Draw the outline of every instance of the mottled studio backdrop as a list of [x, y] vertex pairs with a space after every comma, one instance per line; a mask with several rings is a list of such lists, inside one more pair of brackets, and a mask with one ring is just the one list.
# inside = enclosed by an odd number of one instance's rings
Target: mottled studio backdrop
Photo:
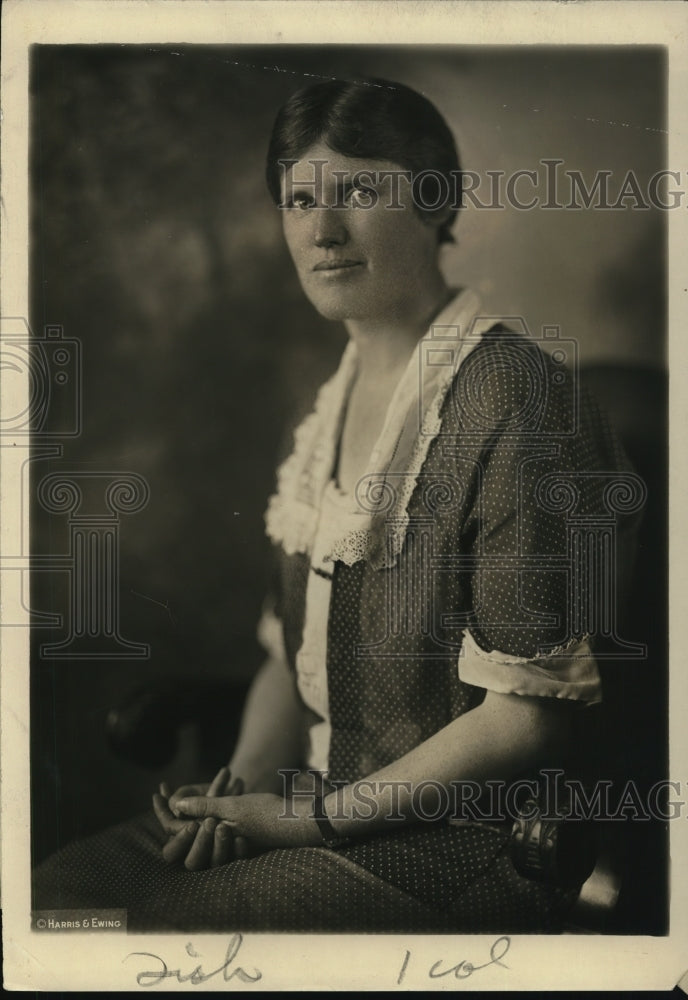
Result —
[[[345, 341], [344, 328], [321, 320], [302, 296], [281, 238], [280, 220], [262, 180], [265, 149], [274, 114], [289, 93], [317, 77], [376, 75], [401, 80], [435, 100], [455, 131], [463, 165], [476, 172], [542, 169], [543, 159], [558, 159], [592, 183], [597, 169], [610, 171], [617, 186], [630, 168], [643, 184], [665, 164], [664, 63], [660, 50], [637, 48], [334, 48], [156, 47], [146, 46], [35, 47], [33, 51], [31, 123], [32, 257], [31, 324], [35, 331], [56, 323], [83, 348], [83, 420], [81, 436], [64, 442], [64, 458], [34, 462], [34, 480], [59, 469], [138, 473], [151, 487], [147, 508], [121, 520], [121, 630], [126, 639], [151, 644], [149, 660], [51, 662], [35, 653], [32, 670], [35, 854], [40, 855], [59, 842], [145, 807], [156, 781], [186, 777], [195, 749], [184, 746], [170, 763], [156, 771], [116, 760], [106, 745], [106, 714], [139, 684], [173, 675], [249, 677], [261, 657], [253, 635], [269, 572], [262, 518], [277, 459], [293, 423], [311, 403], [316, 386], [335, 367]], [[579, 342], [582, 360], [664, 367], [664, 213], [657, 211], [491, 211], [468, 207], [458, 220], [457, 245], [444, 251], [448, 278], [481, 291], [488, 312], [523, 315], [534, 331], [547, 322]], [[32, 600], [35, 610], [69, 613], [66, 573], [35, 573]], [[66, 551], [68, 544], [66, 517], [36, 513], [32, 549], [40, 555]], [[33, 644], [61, 638], [63, 631], [37, 628]]]

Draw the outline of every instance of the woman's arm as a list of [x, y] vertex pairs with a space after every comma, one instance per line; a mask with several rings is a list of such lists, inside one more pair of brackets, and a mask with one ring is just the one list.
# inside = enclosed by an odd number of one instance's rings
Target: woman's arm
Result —
[[[555, 763], [568, 744], [570, 706], [559, 700], [487, 692], [484, 703], [456, 719], [401, 758], [363, 779], [329, 794], [322, 804], [336, 834], [343, 837], [361, 837], [422, 818], [422, 812], [437, 809], [437, 792], [422, 784], [430, 781], [439, 783], [451, 793], [451, 782], [471, 781], [481, 784], [490, 779], [508, 780], [525, 771]], [[286, 808], [283, 798], [275, 795], [249, 795], [234, 799], [186, 798], [176, 803], [179, 813], [195, 817], [212, 816], [227, 822], [235, 834], [245, 836], [264, 847], [322, 845], [322, 837], [313, 816], [314, 802], [312, 796], [295, 796]]]
[[324, 801], [325, 810], [337, 835], [354, 837], [383, 829], [393, 815], [400, 815], [408, 822], [436, 812], [438, 805], [438, 791], [422, 783], [430, 781], [448, 790], [450, 805], [454, 804], [451, 786], [453, 782], [472, 782], [481, 786], [488, 780], [508, 780], [518, 775], [560, 762], [566, 750], [570, 734], [570, 706], [557, 699], [536, 698], [488, 691], [482, 704], [456, 719], [401, 758], [367, 777], [363, 782], [356, 782], [330, 794]]
[[251, 686], [244, 709], [238, 740], [229, 764], [232, 776], [242, 778], [245, 792], [264, 791], [278, 792], [283, 788], [278, 769], [298, 767], [301, 763], [302, 741], [302, 711], [292, 674], [284, 660], [269, 658], [256, 676]]
[[247, 792], [275, 793], [283, 788], [278, 769], [298, 767], [300, 763], [301, 739], [301, 709], [293, 678], [286, 663], [277, 657], [270, 657], [262, 666], [251, 685], [244, 708], [238, 741], [228, 767], [222, 769], [211, 786], [201, 785], [183, 786], [171, 795], [164, 786], [153, 797], [154, 809], [161, 825], [170, 838], [163, 851], [164, 859], [173, 864], [183, 860], [186, 867], [195, 870], [220, 864], [246, 853], [241, 839], [233, 841], [226, 826], [216, 826], [216, 820], [210, 817], [200, 826], [178, 819], [178, 801], [185, 796], [204, 796], [216, 802]]

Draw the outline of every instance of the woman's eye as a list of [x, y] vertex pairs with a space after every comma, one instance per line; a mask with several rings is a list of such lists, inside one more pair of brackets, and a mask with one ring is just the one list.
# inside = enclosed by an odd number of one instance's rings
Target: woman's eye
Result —
[[289, 201], [289, 208], [294, 208], [300, 210], [304, 210], [313, 206], [313, 199], [309, 195], [303, 194], [294, 194]]
[[350, 194], [350, 198], [352, 202], [368, 207], [373, 199], [374, 199], [375, 193], [373, 189], [362, 185], [357, 185], [351, 188]]

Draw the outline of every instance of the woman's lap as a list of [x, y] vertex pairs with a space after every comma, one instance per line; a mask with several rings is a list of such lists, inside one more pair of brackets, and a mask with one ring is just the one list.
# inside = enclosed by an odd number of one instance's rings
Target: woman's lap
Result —
[[559, 930], [559, 915], [569, 901], [563, 894], [521, 878], [513, 870], [501, 838], [488, 831], [456, 831], [449, 840], [444, 830], [439, 838], [430, 831], [403, 831], [337, 852], [319, 848], [279, 849], [200, 873], [166, 865], [160, 854], [164, 836], [151, 813], [69, 845], [38, 867], [34, 875], [34, 909], [113, 908], [127, 909], [128, 930], [347, 932], [378, 931], [530, 932]]

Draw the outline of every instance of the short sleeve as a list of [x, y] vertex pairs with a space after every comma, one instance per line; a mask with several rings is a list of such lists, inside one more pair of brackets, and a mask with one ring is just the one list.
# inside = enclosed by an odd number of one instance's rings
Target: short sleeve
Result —
[[[531, 386], [500, 355], [496, 346], [493, 364], [482, 366], [480, 386], [481, 421], [490, 425], [475, 465], [475, 498], [462, 532], [462, 547], [472, 567], [469, 577], [469, 612], [459, 664], [459, 675], [462, 681], [497, 692], [569, 699], [591, 705], [601, 700], [601, 682], [591, 637], [609, 600], [603, 591], [615, 570], [610, 536], [617, 528], [605, 505], [608, 488], [624, 461], [621, 451], [598, 420], [599, 414], [582, 398], [578, 424], [572, 428], [568, 409], [571, 399], [563, 392], [550, 391], [530, 425], [519, 419], [526, 411]], [[542, 358], [547, 373], [552, 362]]]
[[594, 704], [602, 701], [599, 670], [588, 640], [574, 641], [557, 655], [529, 658], [513, 656], [494, 650], [487, 652], [479, 647], [471, 633], [466, 631], [464, 638], [459, 666], [459, 678], [467, 683], [500, 693], [510, 693], [535, 697], [553, 697]]

